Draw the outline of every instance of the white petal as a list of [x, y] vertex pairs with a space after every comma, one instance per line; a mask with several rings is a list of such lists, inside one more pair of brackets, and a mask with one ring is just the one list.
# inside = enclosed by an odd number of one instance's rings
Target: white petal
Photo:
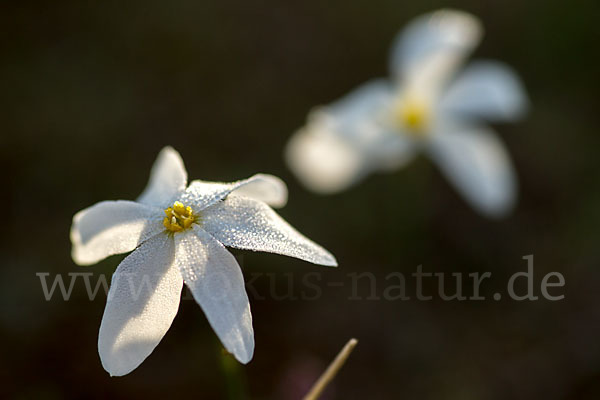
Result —
[[288, 192], [286, 184], [279, 178], [273, 175], [261, 174], [257, 174], [250, 181], [234, 190], [231, 195], [246, 197], [265, 202], [273, 207], [279, 208], [286, 205], [288, 197]]
[[399, 132], [393, 122], [392, 116], [398, 94], [391, 86], [387, 80], [376, 79], [363, 84], [346, 96], [330, 105], [313, 112], [309, 119], [308, 129], [314, 125], [314, 131], [337, 136], [356, 149], [364, 160], [365, 167], [369, 173], [374, 170], [389, 170], [398, 168], [411, 160], [414, 154], [414, 147], [412, 142]]
[[516, 199], [516, 176], [510, 159], [504, 146], [494, 132], [483, 128], [463, 127], [452, 127], [446, 124], [443, 131], [433, 137], [431, 142], [430, 153], [433, 159], [439, 166], [441, 170], [473, 207], [482, 213], [491, 217], [502, 217], [512, 209]]
[[264, 174], [257, 174], [247, 179], [238, 181], [231, 183], [211, 182], [199, 180], [194, 180], [180, 198], [183, 203], [187, 205], [191, 205], [194, 210], [198, 212], [211, 205], [225, 198], [230, 194], [238, 194], [245, 197], [255, 197], [259, 200], [274, 204], [276, 206], [284, 205], [287, 201], [287, 189], [282, 180], [273, 176]]
[[306, 187], [315, 192], [327, 194], [342, 191], [361, 179], [366, 174], [365, 161], [359, 150], [354, 148], [340, 136], [334, 134], [330, 134], [320, 130], [318, 122], [312, 121], [313, 126], [296, 132], [291, 138], [286, 147], [286, 162], [297, 177]]
[[254, 342], [252, 320], [248, 298], [245, 289], [243, 276], [241, 270], [234, 257], [219, 243], [207, 233], [194, 225], [194, 231], [175, 235], [176, 247], [176, 260], [186, 284], [190, 289], [196, 302], [200, 305], [213, 329], [228, 352], [234, 355], [239, 362], [246, 363], [251, 360], [254, 350]]
[[236, 197], [231, 197], [205, 210], [202, 214], [202, 227], [214, 237], [226, 246], [249, 250], [270, 252], [290, 256], [314, 263], [329, 266], [337, 266], [337, 262], [331, 253], [298, 232], [269, 207], [265, 204], [251, 199]]
[[[371, 124], [375, 122], [378, 115], [383, 113], [382, 109], [385, 109], [393, 98], [394, 94], [389, 81], [381, 78], [379, 79], [374, 79], [362, 84], [345, 96], [339, 99], [323, 109], [335, 119], [336, 119], [338, 124], [347, 125], [347, 127], [351, 127], [357, 124]], [[348, 131], [342, 134], [352, 137], [357, 136], [361, 137], [363, 134], [359, 131]]]
[[358, 181], [370, 172], [377, 170], [388, 170], [398, 168], [412, 158], [413, 152], [412, 143], [396, 132], [389, 122], [389, 112], [393, 99], [393, 94], [388, 83], [383, 80], [374, 80], [363, 85], [345, 97], [327, 107], [323, 107], [311, 113], [307, 125], [292, 136], [286, 148], [286, 160], [290, 168], [305, 185], [312, 190], [321, 193], [333, 193], [345, 189]]
[[161, 214], [163, 210], [151, 206], [129, 201], [104, 201], [78, 212], [74, 217], [71, 229], [72, 257], [77, 264], [86, 265], [95, 263], [111, 255], [128, 252], [134, 249], [145, 240], [163, 230]]
[[174, 262], [174, 248], [173, 239], [164, 233], [150, 239], [121, 262], [113, 277], [99, 333], [98, 348], [103, 367], [113, 376], [122, 376], [137, 368], [147, 356], [151, 354], [171, 325], [179, 306], [183, 280], [179, 270]]
[[416, 18], [409, 23], [406, 28], [399, 33], [393, 44], [390, 59], [392, 76], [409, 86], [411, 90], [430, 92], [438, 90], [447, 81], [464, 59], [480, 41], [482, 34], [482, 28], [478, 19], [472, 15], [461, 11], [451, 10], [440, 10]]
[[160, 152], [153, 166], [150, 177], [149, 183], [137, 200], [138, 202], [158, 206], [164, 208], [172, 203], [177, 195], [184, 190], [187, 184], [187, 173], [180, 155], [177, 151], [170, 147], [165, 147]]
[[478, 117], [493, 121], [508, 121], [516, 119], [523, 115], [527, 108], [528, 102], [523, 86], [515, 72], [509, 67], [499, 62], [479, 61], [469, 65], [456, 81], [452, 83], [443, 97], [440, 105], [442, 112], [457, 114], [466, 117]]

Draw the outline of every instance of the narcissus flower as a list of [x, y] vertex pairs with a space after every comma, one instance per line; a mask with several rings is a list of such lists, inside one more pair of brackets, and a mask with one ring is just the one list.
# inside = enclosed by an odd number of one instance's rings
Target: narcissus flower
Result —
[[335, 258], [327, 251], [299, 233], [268, 206], [283, 206], [287, 200], [287, 187], [278, 177], [260, 174], [235, 183], [215, 183], [196, 180], [187, 187], [187, 174], [179, 154], [168, 146], [160, 153], [151, 173], [149, 184], [137, 201], [103, 201], [74, 215], [71, 233], [73, 259], [80, 265], [92, 264], [110, 255], [134, 251], [121, 262], [113, 276], [99, 333], [98, 348], [102, 364], [110, 374], [119, 376], [131, 372], [153, 351], [169, 328], [178, 310], [183, 284], [187, 285], [224, 347], [242, 363], [247, 363], [253, 356], [254, 342], [251, 312], [242, 273], [234, 257], [224, 246], [250, 250], [271, 252], [294, 257], [320, 265], [337, 266]]
[[474, 208], [488, 216], [501, 216], [512, 208], [516, 195], [516, 180], [511, 161], [503, 145], [494, 132], [478, 121], [510, 121], [522, 116], [528, 102], [520, 81], [509, 67], [497, 62], [474, 62], [459, 74], [458, 69], [483, 36], [480, 22], [473, 16], [460, 11], [442, 10], [416, 18], [398, 35], [391, 52], [391, 81], [381, 79], [368, 82], [344, 98], [330, 105], [316, 109], [309, 116], [307, 125], [292, 137], [285, 152], [289, 166], [306, 186], [317, 192], [332, 193], [345, 189], [374, 171], [396, 169], [406, 164], [420, 151], [427, 154]]

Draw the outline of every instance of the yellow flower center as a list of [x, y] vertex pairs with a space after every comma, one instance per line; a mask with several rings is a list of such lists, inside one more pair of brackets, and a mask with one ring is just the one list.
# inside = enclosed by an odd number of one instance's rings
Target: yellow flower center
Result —
[[425, 136], [428, 127], [430, 115], [428, 107], [424, 102], [412, 99], [408, 99], [403, 101], [396, 107], [395, 116], [397, 123], [410, 135], [414, 137], [421, 137]]
[[174, 233], [183, 231], [190, 228], [193, 223], [197, 222], [200, 217], [193, 213], [190, 206], [186, 206], [177, 200], [172, 206], [164, 210], [166, 216], [163, 220], [163, 224], [167, 230]]

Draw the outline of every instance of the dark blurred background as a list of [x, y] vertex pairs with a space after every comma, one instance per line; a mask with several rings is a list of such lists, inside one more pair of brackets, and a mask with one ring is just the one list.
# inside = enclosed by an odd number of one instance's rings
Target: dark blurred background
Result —
[[[239, 390], [252, 399], [298, 399], [349, 337], [356, 336], [360, 343], [324, 399], [594, 399], [600, 396], [600, 163], [598, 49], [600, 7], [596, 1], [437, 1], [271, 0], [91, 2], [62, 0], [50, 2], [3, 2], [0, 14], [0, 78], [2, 205], [0, 289], [0, 398], [169, 398], [175, 394], [200, 398], [240, 398]], [[238, 252], [247, 280], [262, 273], [252, 284], [263, 300], [250, 294], [256, 338], [256, 357], [245, 367], [222, 359], [217, 339], [194, 301], [184, 300], [174, 324], [154, 353], [132, 374], [112, 379], [102, 368], [97, 352], [97, 334], [105, 302], [104, 293], [91, 302], [81, 281], [74, 286], [71, 301], [45, 300], [37, 273], [93, 272], [93, 284], [100, 274], [112, 274], [122, 257], [112, 257], [92, 267], [79, 267], [70, 260], [69, 230], [73, 213], [104, 199], [134, 199], [145, 186], [152, 162], [164, 144], [180, 150], [191, 178], [231, 181], [263, 171], [281, 176], [290, 186], [290, 202], [280, 213], [303, 233], [331, 250], [339, 258], [339, 269], [328, 269], [285, 257], [261, 253]], [[525, 122], [495, 127], [509, 147], [520, 178], [520, 201], [513, 215], [502, 221], [485, 220], [470, 209], [424, 157], [399, 172], [375, 175], [345, 193], [326, 197], [313, 195], [302, 188], [283, 164], [282, 150], [291, 133], [303, 124], [310, 107], [330, 102], [372, 77], [385, 76], [389, 46], [396, 32], [411, 18], [445, 5], [469, 11], [482, 18], [487, 34], [473, 57], [503, 60], [520, 72], [534, 106]], [[491, 272], [494, 277], [481, 287], [487, 301], [368, 301], [370, 282], [360, 282], [361, 300], [350, 300], [349, 273], [369, 271], [376, 275], [378, 295], [386, 286], [385, 276], [396, 270], [409, 276], [421, 263], [427, 272]], [[490, 295], [505, 288], [508, 277], [526, 266], [522, 256], [534, 254], [536, 288], [545, 272], [560, 271], [566, 279], [563, 301], [493, 301]], [[314, 272], [322, 273], [318, 300], [273, 299], [272, 288], [285, 293], [289, 281], [295, 294], [303, 291], [302, 279]], [[327, 282], [345, 282], [344, 287], [328, 287]]]

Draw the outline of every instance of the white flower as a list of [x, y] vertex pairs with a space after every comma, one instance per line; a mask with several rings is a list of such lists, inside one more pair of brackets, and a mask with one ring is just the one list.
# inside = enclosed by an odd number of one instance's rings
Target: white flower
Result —
[[418, 151], [423, 151], [436, 163], [451, 182], [478, 211], [490, 216], [501, 216], [512, 208], [516, 195], [516, 179], [511, 162], [503, 145], [493, 131], [477, 122], [479, 118], [494, 121], [511, 121], [522, 115], [528, 102], [518, 78], [507, 66], [497, 62], [472, 62], [461, 74], [456, 73], [464, 60], [479, 42], [482, 34], [480, 23], [474, 16], [458, 11], [442, 10], [416, 18], [398, 36], [392, 48], [391, 61], [391, 82], [381, 79], [368, 82], [346, 97], [331, 105], [314, 110], [309, 116], [307, 125], [292, 137], [285, 152], [289, 166], [306, 186], [317, 192], [332, 193], [345, 189], [373, 171], [397, 169], [410, 161]]
[[287, 200], [287, 187], [278, 177], [260, 174], [234, 183], [215, 183], [196, 180], [187, 187], [187, 174], [179, 154], [169, 146], [161, 151], [153, 168], [148, 186], [137, 201], [103, 201], [74, 215], [71, 233], [73, 259], [80, 265], [92, 264], [110, 255], [134, 251], [121, 262], [114, 274], [99, 332], [98, 348], [103, 367], [112, 375], [120, 376], [131, 372], [152, 352], [169, 328], [178, 310], [183, 283], [188, 286], [225, 348], [241, 362], [246, 363], [252, 358], [254, 349], [252, 319], [242, 273], [235, 259], [224, 246], [283, 254], [318, 264], [336, 266], [336, 260], [329, 252], [300, 234], [268, 206], [283, 206]]

